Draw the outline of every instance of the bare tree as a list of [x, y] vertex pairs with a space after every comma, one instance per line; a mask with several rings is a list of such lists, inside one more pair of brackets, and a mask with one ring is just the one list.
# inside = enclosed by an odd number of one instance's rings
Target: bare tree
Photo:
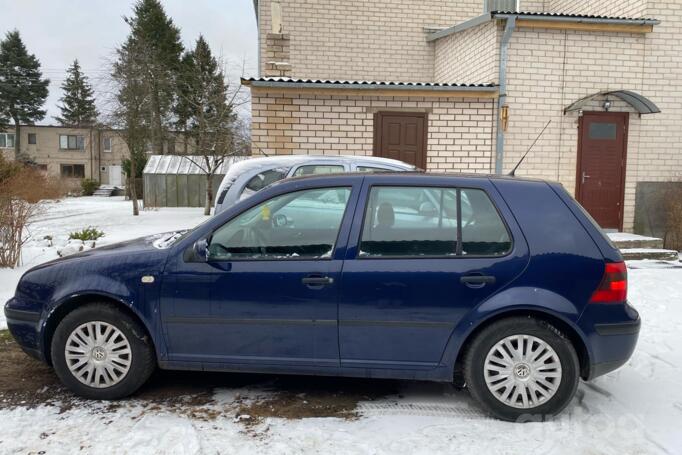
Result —
[[239, 85], [232, 89], [226, 80], [224, 71], [220, 67], [217, 59], [212, 55], [209, 46], [201, 35], [194, 49], [182, 60], [185, 62], [183, 74], [178, 77], [181, 86], [178, 92], [180, 103], [184, 105], [186, 110], [186, 133], [193, 145], [195, 158], [187, 156], [206, 175], [206, 192], [204, 214], [209, 216], [214, 197], [212, 185], [213, 177], [229, 157], [237, 154], [243, 149], [237, 147], [236, 123], [237, 117], [234, 109], [241, 101], [241, 86]]

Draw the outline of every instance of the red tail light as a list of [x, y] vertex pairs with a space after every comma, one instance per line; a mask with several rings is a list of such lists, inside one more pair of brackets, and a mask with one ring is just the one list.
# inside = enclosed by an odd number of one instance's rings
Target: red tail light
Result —
[[624, 262], [606, 263], [604, 275], [599, 286], [594, 292], [589, 303], [617, 303], [624, 302], [627, 297], [627, 274], [626, 267]]

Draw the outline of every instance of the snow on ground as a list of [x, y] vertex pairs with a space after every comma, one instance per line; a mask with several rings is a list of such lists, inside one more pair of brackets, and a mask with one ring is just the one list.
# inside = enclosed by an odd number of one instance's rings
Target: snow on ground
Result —
[[[132, 203], [120, 197], [80, 197], [78, 198], [67, 198], [60, 201], [46, 203], [44, 212], [30, 228], [30, 239], [22, 251], [22, 265], [14, 269], [0, 269], [0, 306], [13, 296], [17, 284], [22, 274], [30, 267], [57, 258], [57, 248], [65, 246], [70, 232], [93, 226], [106, 234], [95, 243], [100, 246], [148, 235], [193, 227], [206, 219], [201, 208], [168, 208], [141, 210], [138, 217], [132, 216]], [[0, 311], [0, 329], [6, 328], [4, 312]], [[50, 236], [52, 240], [47, 240], [45, 236]]]
[[[502, 453], [593, 454], [682, 453], [682, 348], [682, 267], [678, 264], [653, 261], [629, 262], [630, 299], [641, 314], [643, 321], [639, 344], [631, 360], [621, 369], [589, 383], [581, 383], [575, 400], [559, 418], [549, 422], [520, 425], [491, 420], [482, 414], [467, 394], [448, 385], [404, 381], [398, 383], [399, 393], [383, 398], [359, 402], [357, 410], [361, 417], [353, 421], [332, 417], [291, 420], [269, 417], [251, 427], [235, 419], [242, 401], [262, 396], [263, 391], [249, 387], [229, 386], [215, 390], [212, 403], [206, 406], [219, 412], [216, 417], [206, 418], [190, 413], [177, 413], [161, 406], [143, 406], [140, 399], [121, 402], [114, 410], [105, 410], [107, 404], [87, 402], [65, 409], [45, 405], [33, 408], [0, 409], [0, 453], [138, 453], [142, 454], [249, 453], [289, 454], [296, 453], [426, 454], [443, 453]], [[92, 198], [67, 200], [52, 207], [43, 221], [34, 225], [33, 232], [39, 236], [50, 234], [62, 239], [71, 230], [92, 224], [105, 231], [107, 243], [146, 234], [191, 226], [203, 220], [200, 209], [164, 209], [154, 212], [143, 212], [137, 220], [130, 215], [129, 202], [108, 199], [106, 215], [99, 209], [103, 201]], [[27, 247], [25, 267], [55, 257], [55, 250], [34, 242]], [[0, 277], [0, 294], [4, 299], [12, 293], [20, 272], [2, 271]]]

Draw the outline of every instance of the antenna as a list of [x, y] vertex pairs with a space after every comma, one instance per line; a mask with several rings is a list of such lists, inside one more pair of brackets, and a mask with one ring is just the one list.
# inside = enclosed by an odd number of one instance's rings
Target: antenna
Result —
[[508, 175], [513, 177], [514, 176], [516, 171], [525, 159], [526, 157], [540, 138], [549, 125], [551, 124], [552, 120], [549, 120], [531, 145], [516, 165], [511, 171]]
[[252, 147], [254, 147], [262, 154], [266, 157], [268, 157], [270, 156], [259, 147], [252, 142]]

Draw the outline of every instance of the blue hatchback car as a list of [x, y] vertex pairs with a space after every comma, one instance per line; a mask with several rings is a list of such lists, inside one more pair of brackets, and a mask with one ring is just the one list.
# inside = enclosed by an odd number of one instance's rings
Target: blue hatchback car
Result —
[[623, 258], [580, 205], [557, 183], [498, 177], [402, 174], [310, 176], [278, 182], [190, 231], [172, 236], [144, 238], [96, 249], [41, 265], [25, 273], [5, 311], [11, 333], [26, 352], [52, 365], [62, 382], [82, 397], [113, 400], [136, 392], [157, 366], [164, 369], [328, 375], [463, 382], [484, 409], [502, 419], [515, 420], [525, 415], [556, 415], [571, 401], [581, 377], [586, 381], [622, 366], [633, 352], [641, 323], [638, 313], [626, 302], [627, 278]]

